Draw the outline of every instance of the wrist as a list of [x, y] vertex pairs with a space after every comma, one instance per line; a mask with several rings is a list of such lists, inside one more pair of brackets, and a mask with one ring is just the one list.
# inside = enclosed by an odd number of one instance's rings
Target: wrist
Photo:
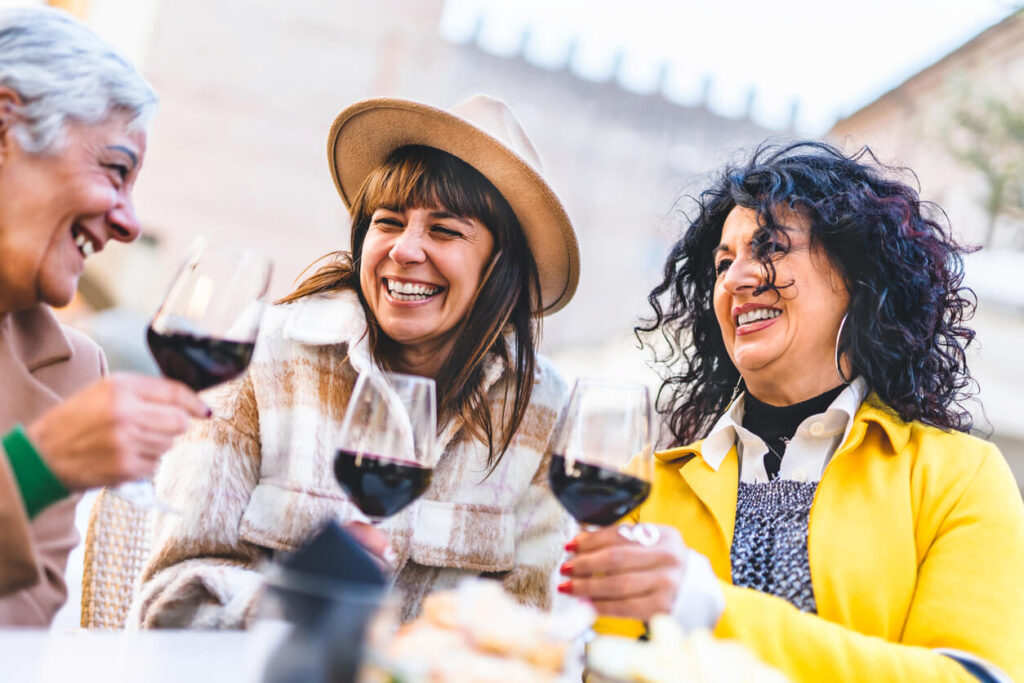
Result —
[[68, 489], [54, 473], [35, 446], [31, 438], [22, 425], [18, 424], [0, 439], [13, 473], [29, 518], [33, 518], [45, 508], [69, 495]]
[[687, 551], [685, 572], [674, 602], [672, 613], [678, 622], [687, 630], [702, 628], [713, 629], [725, 608], [725, 599], [718, 580], [707, 558], [693, 549]]

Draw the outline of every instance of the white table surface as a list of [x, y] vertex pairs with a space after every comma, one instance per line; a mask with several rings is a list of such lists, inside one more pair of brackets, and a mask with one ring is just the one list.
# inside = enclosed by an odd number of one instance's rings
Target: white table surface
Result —
[[219, 683], [258, 683], [267, 658], [284, 633], [282, 625], [270, 622], [247, 632], [153, 631], [134, 633], [103, 631], [81, 631], [66, 633], [38, 630], [0, 629], [0, 680], [4, 683], [80, 683], [93, 681], [107, 683], [157, 683], [185, 681], [189, 683], [212, 681]]

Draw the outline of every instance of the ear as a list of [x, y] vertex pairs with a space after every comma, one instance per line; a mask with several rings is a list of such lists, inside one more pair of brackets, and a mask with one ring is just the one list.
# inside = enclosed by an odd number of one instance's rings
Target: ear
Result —
[[22, 119], [19, 111], [23, 101], [19, 94], [8, 87], [0, 86], [0, 164], [5, 161], [10, 152], [10, 145], [14, 142], [11, 133], [13, 128]]

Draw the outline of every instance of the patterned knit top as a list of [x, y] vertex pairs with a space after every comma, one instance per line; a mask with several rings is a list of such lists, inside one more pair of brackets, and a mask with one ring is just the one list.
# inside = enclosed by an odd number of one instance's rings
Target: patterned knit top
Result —
[[809, 511], [817, 488], [817, 482], [799, 482], [782, 479], [775, 479], [766, 483], [739, 483], [734, 534], [731, 550], [732, 580], [734, 585], [752, 588], [762, 592], [782, 597], [802, 611], [815, 613], [816, 607], [808, 560], [807, 541]]
[[758, 401], [753, 395], [748, 395], [742, 424], [768, 444], [769, 451], [764, 455], [764, 464], [771, 480], [764, 483], [739, 482], [733, 542], [731, 549], [732, 579], [734, 585], [747, 587], [783, 598], [802, 611], [815, 613], [816, 606], [809, 566], [807, 544], [809, 515], [817, 487], [817, 481], [802, 482], [777, 478], [786, 446], [802, 422], [812, 415], [824, 412], [845, 387], [841, 385], [816, 397], [791, 406], [776, 407]]

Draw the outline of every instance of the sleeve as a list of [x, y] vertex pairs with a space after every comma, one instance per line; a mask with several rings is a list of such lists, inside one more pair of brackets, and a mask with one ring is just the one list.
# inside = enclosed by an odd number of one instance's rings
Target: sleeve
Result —
[[155, 481], [157, 497], [176, 513], [159, 514], [154, 526], [153, 545], [127, 619], [129, 628], [242, 628], [252, 621], [262, 582], [255, 566], [266, 557], [267, 551], [239, 539], [240, 522], [258, 481], [261, 458], [258, 409], [249, 374], [207, 393], [204, 398], [213, 409], [215, 418], [195, 421], [190, 429], [163, 458]]
[[[75, 524], [75, 512], [80, 496], [74, 495], [46, 507], [30, 521], [15, 477], [5, 452], [0, 447], [0, 625], [44, 627], [49, 625], [53, 617], [67, 599], [67, 588], [64, 579], [68, 556], [80, 540]], [[75, 345], [75, 352], [95, 354], [96, 367], [90, 367], [91, 359], [84, 360], [83, 376], [96, 377], [107, 373], [106, 359], [100, 348], [90, 341], [83, 346]]]
[[0, 598], [0, 624], [12, 626], [46, 627], [67, 599], [68, 591], [64, 579], [68, 556], [79, 542], [79, 536], [75, 524], [75, 514], [80, 495], [74, 495], [48, 507], [37, 515], [31, 523], [32, 549], [33, 560], [39, 581], [28, 587]]
[[[535, 385], [530, 407], [513, 441], [513, 448], [531, 449], [535, 454], [543, 454], [526, 490], [515, 508], [516, 530], [515, 568], [503, 578], [504, 588], [524, 602], [549, 610], [556, 577], [555, 571], [564, 553], [564, 546], [575, 531], [575, 523], [551, 492], [548, 482], [550, 461], [549, 442], [560, 410], [568, 391], [565, 381], [546, 357], [538, 356], [538, 379]], [[515, 457], [517, 453], [509, 452], [504, 457]]]
[[503, 579], [504, 588], [524, 602], [546, 609], [550, 608], [556, 566], [562, 556], [564, 546], [572, 534], [574, 525], [571, 519], [551, 493], [548, 484], [548, 471], [550, 459], [549, 453], [541, 461], [526, 492], [516, 507], [516, 522], [517, 526], [515, 560], [516, 565]]
[[1024, 593], [1020, 586], [1020, 570], [1024, 565], [1024, 508], [1018, 488], [1005, 462], [993, 446], [948, 510], [938, 519], [937, 529], [920, 562], [917, 586], [899, 643], [865, 635], [798, 610], [779, 598], [722, 583], [727, 605], [714, 633], [718, 636], [740, 640], [767, 662], [796, 680], [866, 681], [977, 681], [951, 652], [963, 652], [985, 663], [986, 671], [1015, 680], [1024, 680]]
[[39, 583], [40, 575], [33, 549], [30, 523], [13, 472], [0, 446], [0, 598]]

